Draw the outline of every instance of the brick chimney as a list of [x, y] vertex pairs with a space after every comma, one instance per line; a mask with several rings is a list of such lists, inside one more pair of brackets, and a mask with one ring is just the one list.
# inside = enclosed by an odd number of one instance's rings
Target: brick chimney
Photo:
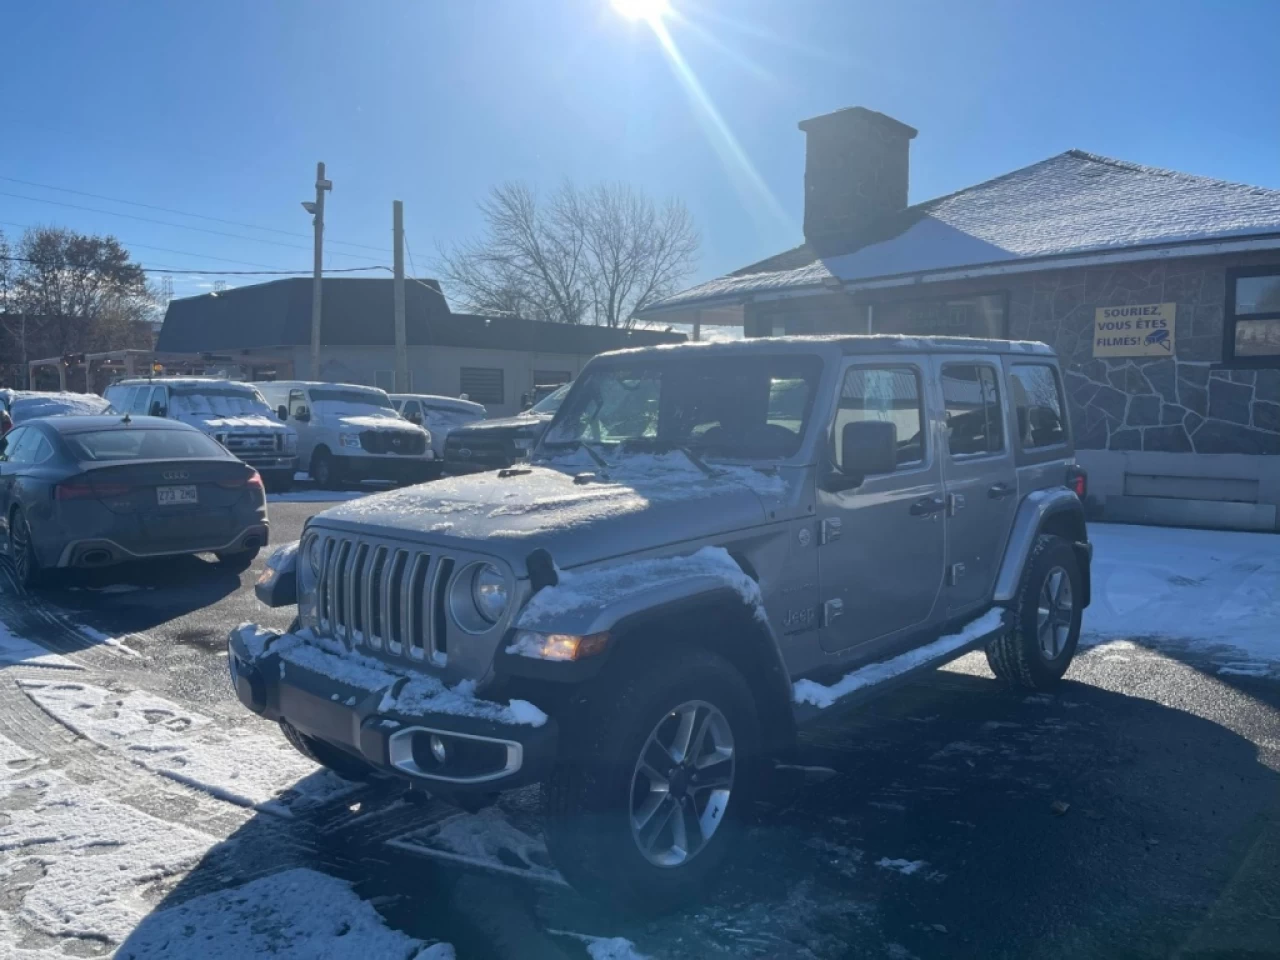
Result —
[[875, 220], [901, 210], [907, 206], [909, 174], [909, 145], [919, 131], [886, 115], [861, 107], [851, 107], [799, 122], [799, 127], [806, 135], [804, 235], [807, 242], [821, 251], [851, 245], [862, 231]]

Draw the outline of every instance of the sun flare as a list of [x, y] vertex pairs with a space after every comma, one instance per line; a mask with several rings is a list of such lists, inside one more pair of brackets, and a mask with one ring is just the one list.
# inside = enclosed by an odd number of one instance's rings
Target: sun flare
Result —
[[628, 20], [635, 21], [643, 20], [651, 23], [659, 21], [671, 10], [668, 0], [611, 0], [612, 5], [616, 12]]

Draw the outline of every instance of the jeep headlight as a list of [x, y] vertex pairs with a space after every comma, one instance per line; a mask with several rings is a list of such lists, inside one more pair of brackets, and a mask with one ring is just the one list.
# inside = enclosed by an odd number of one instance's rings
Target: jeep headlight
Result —
[[298, 616], [302, 626], [315, 628], [318, 624], [318, 589], [323, 570], [323, 539], [318, 536], [304, 538], [297, 564], [298, 588]]
[[509, 606], [511, 594], [507, 579], [501, 570], [492, 564], [483, 562], [471, 565], [455, 578], [450, 591], [450, 608], [454, 619], [462, 629], [472, 633], [482, 633], [500, 620]]
[[345, 448], [360, 448], [361, 444], [359, 434], [353, 433], [341, 433], [339, 436], [339, 446]]

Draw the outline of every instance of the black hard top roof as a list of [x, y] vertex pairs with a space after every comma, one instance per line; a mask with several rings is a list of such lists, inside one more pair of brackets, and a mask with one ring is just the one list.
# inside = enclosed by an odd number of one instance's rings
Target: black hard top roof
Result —
[[615, 351], [601, 356], [607, 358], [642, 355], [651, 356], [704, 356], [708, 355], [747, 356], [758, 354], [820, 352], [836, 351], [846, 355], [895, 353], [926, 354], [951, 353], [979, 353], [1036, 356], [1050, 358], [1057, 355], [1047, 344], [1040, 342], [940, 336], [867, 335], [842, 334], [832, 335], [750, 338], [739, 340], [677, 344]]

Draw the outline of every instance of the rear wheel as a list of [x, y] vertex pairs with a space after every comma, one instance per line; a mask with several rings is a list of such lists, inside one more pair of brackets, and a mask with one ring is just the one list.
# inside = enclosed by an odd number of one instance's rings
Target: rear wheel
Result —
[[259, 554], [260, 548], [232, 553], [223, 552], [215, 554], [219, 567], [238, 574], [248, 570]]
[[757, 713], [747, 684], [727, 661], [703, 649], [668, 649], [640, 665], [617, 671], [563, 729], [570, 738], [543, 790], [548, 848], [557, 866], [576, 890], [619, 907], [647, 912], [669, 909], [698, 897], [734, 849], [748, 804], [759, 735]]
[[319, 448], [312, 455], [309, 471], [312, 479], [319, 488], [326, 489], [333, 489], [337, 482], [335, 463], [332, 455], [326, 448]]
[[36, 553], [30, 528], [24, 515], [20, 509], [15, 508], [10, 517], [9, 532], [9, 552], [14, 564], [16, 579], [23, 588], [39, 586], [47, 581], [47, 573], [41, 565]]
[[1081, 626], [1083, 583], [1075, 551], [1068, 541], [1056, 535], [1041, 535], [1036, 540], [1016, 600], [1012, 628], [993, 640], [987, 647], [988, 664], [999, 679], [1030, 689], [1048, 689], [1057, 683], [1066, 672], [1077, 648]]
[[360, 782], [370, 779], [375, 770], [362, 760], [330, 744], [302, 733], [289, 724], [281, 721], [280, 727], [285, 739], [302, 754], [314, 762], [330, 770], [345, 780]]

